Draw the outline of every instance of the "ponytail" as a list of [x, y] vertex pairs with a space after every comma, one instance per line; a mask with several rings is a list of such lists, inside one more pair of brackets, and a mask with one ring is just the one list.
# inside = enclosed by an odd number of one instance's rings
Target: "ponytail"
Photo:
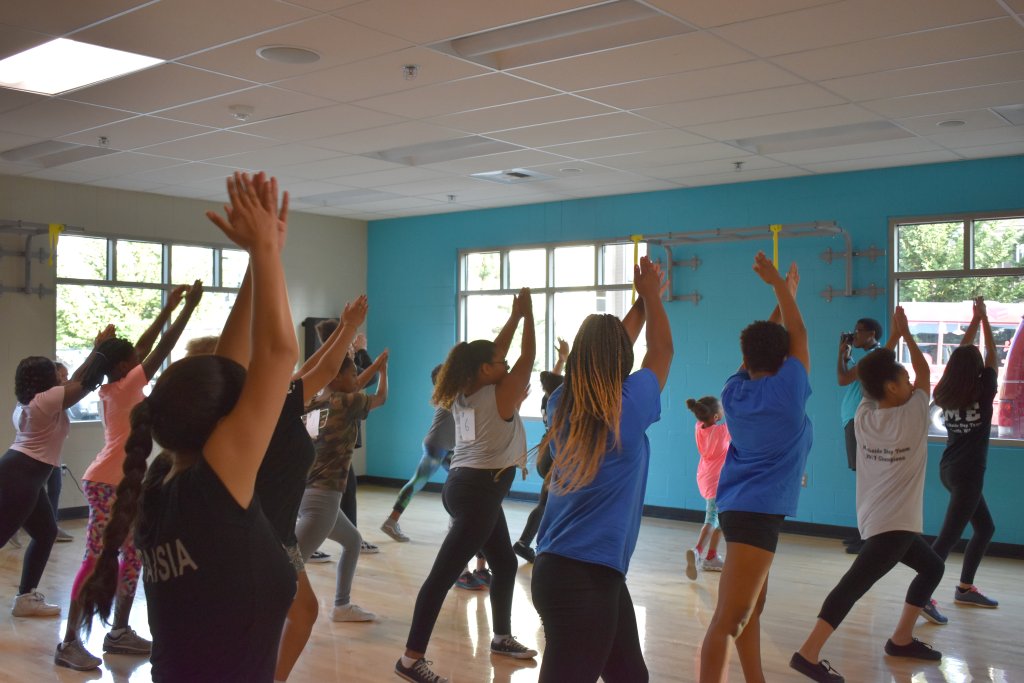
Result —
[[714, 417], [722, 412], [720, 401], [715, 396], [706, 396], [699, 399], [687, 399], [686, 404], [687, 408], [691, 410], [699, 421], [706, 425], [710, 425], [713, 421]]
[[110, 519], [104, 531], [102, 551], [92, 571], [83, 584], [76, 599], [81, 610], [84, 627], [87, 634], [93, 618], [97, 613], [104, 622], [108, 621], [118, 581], [118, 557], [120, 549], [133, 527], [138, 512], [143, 486], [143, 480], [147, 472], [147, 460], [152, 450], [152, 416], [150, 399], [145, 399], [136, 405], [131, 414], [131, 431], [125, 446], [126, 456], [123, 467], [124, 477], [118, 486]]
[[432, 398], [433, 405], [449, 409], [457, 396], [471, 385], [482, 365], [491, 361], [495, 348], [494, 342], [487, 340], [476, 340], [472, 342], [461, 342], [452, 348], [438, 374]]

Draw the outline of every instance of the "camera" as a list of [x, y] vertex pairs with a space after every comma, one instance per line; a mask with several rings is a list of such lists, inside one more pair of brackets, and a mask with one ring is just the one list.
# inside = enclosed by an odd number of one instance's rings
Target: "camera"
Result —
[[841, 334], [841, 343], [849, 345], [852, 345], [855, 338], [855, 332], [845, 332]]

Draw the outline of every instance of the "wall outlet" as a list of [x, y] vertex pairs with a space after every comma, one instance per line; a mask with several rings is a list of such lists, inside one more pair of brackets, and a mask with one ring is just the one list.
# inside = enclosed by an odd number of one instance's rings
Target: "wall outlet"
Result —
[[801, 486], [805, 489], [808, 485], [808, 474], [804, 473], [801, 480]]

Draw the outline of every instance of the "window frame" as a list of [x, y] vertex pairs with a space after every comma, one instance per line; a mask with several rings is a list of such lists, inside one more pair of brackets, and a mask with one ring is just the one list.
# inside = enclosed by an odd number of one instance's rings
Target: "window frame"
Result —
[[[889, 306], [890, 316], [899, 302], [899, 286], [901, 282], [918, 280], [969, 279], [992, 277], [1024, 277], [1024, 267], [974, 268], [974, 224], [979, 221], [1009, 219], [1024, 219], [1024, 208], [1011, 210], [985, 211], [890, 217], [888, 224], [888, 241], [889, 249], [888, 266]], [[963, 231], [963, 251], [960, 269], [924, 271], [901, 271], [897, 269], [899, 256], [899, 227], [931, 223], [960, 223]], [[1000, 447], [1024, 448], [1024, 436], [1018, 439], [991, 436], [989, 444]], [[936, 337], [936, 351], [941, 361], [944, 333], [940, 329]], [[946, 443], [948, 436], [928, 433], [929, 443]], [[897, 347], [898, 358], [903, 359], [902, 340]]]
[[[462, 248], [457, 251], [457, 277], [455, 298], [456, 314], [456, 336], [458, 341], [466, 341], [467, 329], [468, 299], [473, 296], [512, 296], [518, 294], [519, 288], [510, 287], [509, 252], [545, 249], [545, 287], [530, 287], [531, 294], [544, 294], [546, 303], [544, 339], [537, 339], [538, 359], [545, 370], [554, 366], [556, 341], [553, 322], [556, 294], [578, 292], [633, 292], [633, 281], [619, 284], [605, 284], [604, 248], [611, 246], [632, 246], [634, 242], [620, 238], [601, 240], [585, 240], [558, 242], [530, 243], [489, 247]], [[594, 285], [555, 286], [555, 252], [558, 248], [588, 246], [594, 247]], [[472, 254], [491, 253], [499, 252], [499, 289], [466, 290], [468, 282], [468, 256]], [[524, 420], [540, 421], [538, 416], [523, 416]], [[643, 249], [650, 249], [648, 241], [639, 241]]]

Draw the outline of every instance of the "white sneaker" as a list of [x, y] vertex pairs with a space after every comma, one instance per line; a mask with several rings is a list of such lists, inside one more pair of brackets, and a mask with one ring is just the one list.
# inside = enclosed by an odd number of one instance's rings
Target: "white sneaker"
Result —
[[367, 622], [376, 620], [376, 616], [374, 613], [367, 611], [352, 602], [348, 604], [334, 607], [331, 614], [332, 621], [337, 622]]
[[381, 525], [380, 529], [386, 534], [394, 540], [398, 542], [409, 542], [410, 538], [402, 532], [398, 522], [389, 518]]
[[701, 560], [701, 569], [705, 571], [722, 572], [724, 565], [724, 558], [720, 555], [716, 555], [715, 557], [708, 559]]
[[687, 577], [691, 580], [696, 580], [698, 576], [698, 569], [702, 561], [699, 553], [693, 548], [686, 549], [686, 568], [685, 572]]
[[12, 615], [18, 617], [43, 617], [60, 616], [61, 610], [59, 605], [46, 603], [44, 595], [34, 590], [17, 596], [13, 602]]
[[63, 528], [58, 527], [55, 542], [60, 543], [65, 543], [73, 541], [75, 539], [69, 533], [62, 529]]

